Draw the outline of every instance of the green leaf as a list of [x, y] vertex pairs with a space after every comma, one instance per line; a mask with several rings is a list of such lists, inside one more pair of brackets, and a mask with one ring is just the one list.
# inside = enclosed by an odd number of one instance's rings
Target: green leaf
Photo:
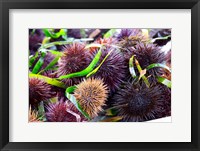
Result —
[[116, 29], [110, 29], [104, 36], [104, 38], [109, 38], [113, 36], [116, 31]]
[[112, 49], [111, 49], [102, 61], [99, 65], [98, 67], [97, 67], [89, 73], [87, 74], [86, 78], [87, 78], [92, 75], [96, 73], [101, 66], [112, 52], [114, 50]]
[[42, 121], [46, 121], [45, 110], [44, 109], [44, 105], [43, 101], [41, 101], [38, 107], [38, 119]]
[[73, 95], [69, 93], [71, 90], [72, 89], [66, 89], [65, 94], [65, 95], [75, 106], [86, 118], [90, 120], [90, 118], [88, 114], [84, 111], [83, 110], [82, 108], [76, 99]]
[[52, 103], [56, 103], [58, 100], [58, 98], [56, 97], [52, 98], [51, 98], [48, 100]]
[[133, 60], [134, 62], [134, 54], [129, 60], [129, 71], [132, 77], [135, 78], [137, 77], [136, 74], [134, 67]]
[[77, 87], [75, 86], [71, 86], [67, 88], [66, 91], [66, 92], [71, 93], [73, 93]]
[[38, 50], [33, 57], [33, 55], [29, 57], [29, 66], [30, 68], [38, 56]]
[[65, 41], [57, 41], [50, 43], [45, 44], [40, 47], [39, 50], [44, 49], [46, 49], [52, 47], [56, 45], [62, 45], [71, 44], [73, 41], [73, 39]]
[[166, 69], [170, 72], [171, 72], [171, 69], [167, 66], [163, 64], [159, 63], [152, 63], [154, 64], [150, 64], [146, 69], [148, 70], [153, 68], [158, 67]]
[[98, 62], [102, 53], [101, 48], [100, 48], [98, 52], [95, 56], [94, 58], [87, 68], [79, 72], [69, 74], [61, 76], [58, 78], [59, 80], [71, 78], [84, 76], [91, 72], [94, 68]]
[[59, 30], [59, 32], [55, 33], [49, 29], [43, 29], [43, 31], [46, 37], [50, 37], [54, 39], [56, 39], [60, 37], [61, 36], [63, 36], [66, 41], [67, 36], [66, 35], [66, 30], [62, 29]]
[[144, 81], [147, 87], [150, 87], [150, 84], [146, 76], [141, 74], [143, 74], [143, 71], [137, 59], [135, 59], [135, 63], [137, 68], [140, 73], [140, 75], [143, 75], [141, 77]]
[[48, 70], [52, 68], [58, 61], [60, 57], [61, 56], [58, 56], [54, 58], [45, 68], [46, 69], [41, 70], [38, 74], [44, 73], [43, 72]]
[[107, 116], [115, 116], [117, 114], [117, 110], [113, 108], [109, 109], [108, 109], [105, 111]]
[[80, 29], [80, 34], [82, 38], [86, 38], [87, 36], [85, 29]]
[[45, 80], [43, 81], [51, 85], [61, 88], [66, 89], [67, 87], [64, 83], [55, 79], [51, 78], [41, 75], [30, 73], [29, 74], [29, 78], [37, 78], [43, 80]]
[[158, 82], [159, 82], [165, 85], [169, 88], [171, 88], [171, 81], [165, 78], [161, 77], [157, 77]]
[[34, 74], [38, 73], [42, 66], [44, 62], [44, 58], [46, 55], [46, 53], [42, 53], [41, 57], [40, 58], [35, 65], [32, 71], [32, 73], [36, 73]]
[[49, 37], [45, 37], [42, 42], [42, 45], [49, 43], [49, 42], [51, 38]]
[[63, 53], [56, 50], [46, 50], [52, 53], [52, 54], [60, 57], [64, 54]]
[[152, 43], [156, 41], [157, 40], [166, 40], [170, 37], [172, 36], [170, 35], [163, 37], [158, 37], [151, 40]]

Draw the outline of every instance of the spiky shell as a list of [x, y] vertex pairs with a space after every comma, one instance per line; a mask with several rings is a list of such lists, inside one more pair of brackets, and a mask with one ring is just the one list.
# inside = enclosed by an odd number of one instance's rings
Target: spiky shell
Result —
[[38, 118], [38, 112], [34, 110], [31, 109], [31, 107], [30, 105], [29, 112], [28, 118], [29, 116], [29, 122], [40, 122], [40, 120]]
[[119, 34], [116, 35], [116, 37], [118, 41], [116, 43], [120, 48], [121, 51], [124, 52], [128, 51], [128, 48], [131, 47], [135, 47], [133, 46], [137, 45], [138, 42], [146, 42], [147, 40], [142, 34], [141, 30], [139, 29], [122, 29]]
[[46, 117], [49, 122], [77, 122], [77, 116], [81, 116], [71, 110], [71, 106], [69, 106], [66, 102], [62, 101], [58, 101], [55, 103], [51, 103], [46, 106], [47, 111], [46, 113]]
[[46, 83], [42, 80], [37, 78], [29, 78], [29, 101], [31, 105], [37, 105], [40, 101], [44, 101], [49, 99], [55, 96], [56, 94], [55, 90], [54, 92], [54, 87], [53, 87], [50, 85]]
[[[99, 78], [103, 79], [104, 83], [108, 86], [110, 93], [114, 93], [117, 89], [118, 90], [123, 80], [124, 80], [126, 67], [125, 64], [123, 54], [122, 56], [121, 52], [114, 48], [110, 47], [106, 47], [105, 49], [102, 49], [102, 54], [99, 61], [97, 65], [98, 66], [110, 51], [112, 51], [108, 57], [101, 66], [98, 70], [92, 77]], [[97, 52], [97, 51], [92, 53], [93, 59]]]
[[[135, 57], [135, 59], [137, 59], [142, 69], [144, 69], [151, 64], [156, 63], [164, 63], [166, 59], [165, 53], [161, 51], [160, 47], [157, 46], [153, 44], [139, 43], [134, 47], [129, 48], [129, 52], [127, 52], [124, 56], [127, 63], [127, 72], [128, 70], [128, 63], [130, 58], [134, 55]], [[162, 76], [160, 75], [164, 74], [164, 70], [161, 68], [153, 68], [149, 70], [148, 70], [146, 74], [148, 76], [151, 83], [155, 83], [157, 81], [155, 78], [155, 76]], [[135, 70], [138, 71], [136, 67], [135, 66]], [[129, 75], [130, 77], [130, 74]]]
[[96, 117], [101, 110], [102, 112], [102, 106], [104, 106], [107, 98], [108, 96], [108, 92], [107, 87], [101, 79], [87, 78], [89, 79], [84, 80], [84, 81], [77, 85], [77, 89], [74, 91], [74, 95], [79, 103], [80, 105], [87, 114], [92, 118]]
[[[60, 59], [58, 63], [57, 77], [68, 74], [76, 72], [83, 70], [90, 64], [91, 60], [90, 53], [86, 50], [85, 49], [85, 44], [81, 43], [72, 43], [74, 44], [67, 45], [64, 50], [63, 55]], [[69, 86], [80, 83], [81, 79], [82, 78], [73, 78], [64, 80], [65, 84]]]
[[[136, 86], [133, 82], [129, 82], [125, 84], [124, 88], [123, 88], [115, 94], [113, 98], [114, 102], [113, 101], [113, 106], [117, 108], [118, 114], [118, 115], [123, 117], [122, 121], [133, 122], [140, 122], [144, 121], [151, 120], [162, 117], [164, 113], [163, 110], [165, 107], [165, 101], [166, 95], [159, 86], [155, 86], [148, 88], [144, 85], [136, 84]], [[119, 106], [119, 108], [116, 107]]]
[[141, 31], [140, 29], [133, 29], [130, 28], [126, 29], [121, 29], [121, 31], [117, 34], [114, 36], [118, 39], [117, 40], [121, 41], [119, 40], [125, 39], [131, 36], [133, 36], [140, 35]]

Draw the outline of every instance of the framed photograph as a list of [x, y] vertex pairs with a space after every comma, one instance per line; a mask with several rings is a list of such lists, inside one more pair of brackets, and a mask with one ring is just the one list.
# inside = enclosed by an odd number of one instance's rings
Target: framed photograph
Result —
[[0, 70], [0, 90], [1, 146], [2, 151], [13, 150], [126, 150], [188, 150], [199, 151], [200, 147], [199, 141], [200, 133], [199, 127], [200, 117], [199, 113], [200, 106], [198, 93], [199, 85], [199, 62], [200, 18], [200, 0], [177, 0], [173, 1], [165, 0], [160, 1], [154, 0], [148, 1], [144, 0], [108, 1], [99, 0], [94, 2], [86, 0], [80, 1], [60, 0], [56, 1], [50, 0], [0, 0], [0, 34], [0, 55], [1, 59]]

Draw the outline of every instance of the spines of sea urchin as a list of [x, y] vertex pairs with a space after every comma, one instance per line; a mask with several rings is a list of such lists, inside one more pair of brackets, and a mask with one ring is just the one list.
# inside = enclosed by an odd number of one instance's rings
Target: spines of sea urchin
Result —
[[104, 84], [103, 80], [99, 79], [89, 78], [77, 85], [77, 89], [74, 91], [74, 95], [79, 103], [80, 105], [87, 114], [92, 118], [96, 117], [101, 110], [102, 112], [102, 106], [104, 106], [107, 98], [108, 94], [107, 86]]
[[147, 41], [142, 34], [141, 30], [139, 29], [122, 29], [119, 34], [116, 35], [117, 41], [118, 39], [117, 45], [121, 47], [121, 51], [124, 52], [125, 50], [125, 53], [128, 49], [126, 48], [133, 47], [139, 42], [143, 42]]
[[133, 82], [129, 82], [125, 84], [124, 88], [123, 88], [114, 95], [113, 100], [116, 100], [113, 102], [113, 106], [116, 107], [117, 111], [118, 111], [118, 115], [123, 117], [122, 121], [127, 122], [139, 122], [156, 119], [156, 118], [160, 118], [162, 116], [165, 103], [165, 94], [159, 86], [155, 86], [148, 88], [144, 85], [134, 84]]
[[40, 101], [44, 101], [49, 99], [55, 96], [56, 94], [56, 92], [55, 92], [53, 87], [45, 82], [41, 79], [35, 78], [29, 78], [29, 101], [31, 105], [37, 105]]
[[[124, 79], [125, 75], [125, 70], [126, 68], [123, 55], [122, 56], [121, 52], [114, 48], [110, 47], [105, 47], [105, 49], [102, 49], [102, 54], [98, 63], [97, 66], [99, 65], [110, 51], [112, 51], [108, 57], [106, 59], [98, 70], [92, 77], [99, 78], [103, 79], [104, 83], [108, 86], [110, 93], [112, 93], [119, 89], [120, 85]], [[96, 54], [96, 52], [93, 52], [92, 54], [93, 58]]]
[[47, 111], [46, 113], [46, 117], [49, 122], [77, 122], [77, 116], [81, 117], [78, 114], [72, 111], [71, 110], [67, 104], [66, 102], [62, 101], [58, 101], [55, 103], [51, 103], [46, 106]]
[[40, 120], [38, 118], [38, 112], [34, 110], [31, 109], [31, 107], [30, 105], [29, 112], [28, 118], [29, 116], [29, 122], [40, 122]]
[[[166, 57], [164, 52], [162, 51], [161, 51], [160, 47], [157, 46], [153, 44], [139, 43], [134, 47], [129, 48], [129, 52], [127, 52], [124, 56], [128, 67], [128, 62], [130, 58], [134, 55], [135, 59], [137, 59], [142, 69], [144, 69], [151, 64], [156, 63], [164, 63]], [[149, 70], [148, 70], [146, 75], [150, 77], [149, 78], [150, 82], [154, 82], [158, 80], [155, 79], [155, 76], [160, 76], [165, 73], [164, 72], [163, 69], [159, 68], [153, 68]], [[137, 69], [136, 70], [137, 72]]]
[[[85, 44], [81, 43], [74, 43], [66, 46], [64, 52], [63, 50], [63, 55], [60, 59], [58, 63], [57, 77], [68, 74], [76, 72], [83, 70], [88, 66], [91, 61], [90, 53], [86, 50], [85, 49]], [[73, 78], [69, 79], [65, 79], [64, 82], [69, 86], [76, 84], [78, 84], [81, 80], [81, 78]]]
[[131, 36], [135, 36], [139, 34], [140, 34], [141, 30], [140, 32], [140, 29], [133, 29], [130, 28], [126, 29], [121, 29], [121, 31], [117, 34], [114, 36], [119, 40], [125, 39]]

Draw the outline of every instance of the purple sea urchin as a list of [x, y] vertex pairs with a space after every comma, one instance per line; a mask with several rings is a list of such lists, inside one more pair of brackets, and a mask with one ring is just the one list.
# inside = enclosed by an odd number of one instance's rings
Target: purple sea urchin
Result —
[[53, 103], [47, 104], [49, 105], [45, 108], [47, 109], [46, 116], [47, 120], [51, 122], [76, 122], [77, 120], [76, 116], [70, 112], [67, 111], [68, 107], [66, 103], [67, 102], [59, 101], [55, 103]]
[[138, 85], [140, 84], [135, 85], [131, 82], [125, 84], [124, 88], [123, 88], [115, 94], [113, 100], [115, 100], [113, 104], [113, 106], [122, 106], [118, 108], [117, 107], [118, 113], [118, 115], [123, 117], [122, 121], [135, 122], [140, 122], [155, 119], [161, 116], [163, 112], [162, 109], [163, 109], [164, 101], [163, 99], [165, 98], [164, 93], [163, 95], [162, 91], [159, 86], [156, 86], [148, 88], [144, 85]]
[[114, 36], [119, 40], [121, 40], [127, 38], [131, 36], [135, 36], [139, 34], [140, 34], [141, 30], [139, 29], [121, 29], [121, 31], [117, 34]]
[[[149, 65], [155, 63], [164, 63], [165, 59], [165, 53], [160, 50], [160, 47], [157, 46], [153, 44], [139, 43], [134, 47], [129, 48], [129, 52], [127, 52], [124, 56], [126, 59], [127, 65], [128, 67], [128, 62], [130, 58], [134, 55], [135, 57], [139, 62], [139, 63], [143, 70], [144, 69]], [[153, 68], [147, 71], [147, 75], [151, 77], [149, 77], [150, 82], [154, 82], [158, 80], [155, 79], [155, 76], [160, 76], [164, 73], [163, 69], [159, 68]]]
[[103, 82], [103, 80], [99, 79], [90, 78], [85, 80], [78, 85], [77, 84], [77, 89], [74, 91], [74, 95], [81, 106], [86, 113], [92, 118], [96, 117], [101, 110], [102, 112], [102, 106], [104, 106], [106, 101], [108, 92], [107, 87]]
[[165, 86], [166, 85], [158, 84], [162, 92], [162, 95], [161, 95], [163, 102], [163, 104], [161, 108], [161, 112], [160, 117], [157, 118], [160, 118], [170, 116], [171, 116], [171, 89]]
[[40, 46], [41, 42], [42, 43], [44, 36], [43, 32], [42, 31], [42, 30], [37, 29], [33, 29], [31, 30], [30, 28], [29, 33], [29, 47], [30, 53], [31, 55], [35, 54], [35, 53]]
[[43, 80], [35, 78], [29, 78], [29, 100], [31, 105], [35, 105], [41, 101], [44, 101], [49, 99], [55, 96], [56, 94], [56, 93], [51, 85], [48, 84], [43, 81]]
[[[64, 75], [80, 71], [84, 69], [88, 66], [91, 61], [91, 59], [89, 51], [85, 50], [85, 45], [81, 43], [74, 43], [65, 47], [65, 49], [63, 53], [63, 55], [60, 59], [58, 63], [58, 67], [57, 74], [58, 77]], [[70, 79], [62, 80], [69, 86], [76, 84], [78, 84], [81, 80], [81, 78], [71, 78], [73, 79]]]
[[117, 46], [118, 44], [121, 48], [122, 53], [124, 51], [126, 52], [128, 49], [128, 47], [132, 47], [136, 45], [139, 42], [143, 42], [147, 41], [142, 34], [141, 30], [139, 29], [122, 29], [120, 33], [117, 36], [116, 34], [117, 41], [118, 39]]
[[[108, 57], [98, 70], [93, 76], [93, 77], [97, 78], [101, 78], [108, 87], [111, 93], [117, 91], [115, 90], [119, 89], [120, 85], [123, 80], [123, 79], [125, 76], [125, 64], [123, 56], [121, 53], [121, 52], [114, 48], [110, 47], [106, 47], [106, 48], [102, 50], [102, 55], [101, 55], [99, 63], [98, 62], [97, 67], [111, 50], [112, 51]], [[92, 55], [94, 57], [96, 53], [97, 52], [93, 52]], [[113, 50], [111, 49], [115, 49]]]

